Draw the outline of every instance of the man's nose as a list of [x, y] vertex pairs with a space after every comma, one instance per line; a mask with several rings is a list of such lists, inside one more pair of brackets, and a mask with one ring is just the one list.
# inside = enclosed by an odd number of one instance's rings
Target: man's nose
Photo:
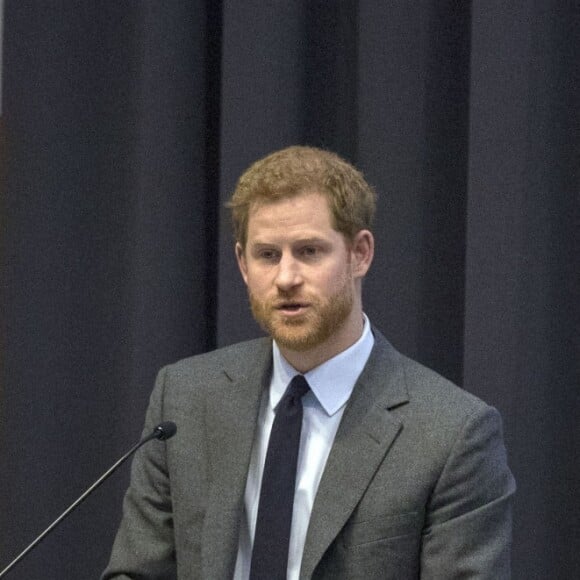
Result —
[[278, 264], [278, 270], [276, 276], [275, 283], [280, 290], [286, 291], [302, 283], [303, 281], [299, 263], [290, 255], [283, 255]]

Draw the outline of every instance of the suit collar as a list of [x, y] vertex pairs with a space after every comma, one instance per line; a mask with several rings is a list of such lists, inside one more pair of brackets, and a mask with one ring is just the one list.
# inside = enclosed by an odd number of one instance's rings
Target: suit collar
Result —
[[316, 495], [310, 520], [302, 562], [301, 577], [311, 577], [318, 562], [349, 518], [359, 502], [372, 478], [401, 429], [403, 425], [388, 410], [405, 403], [409, 400], [401, 357], [378, 331], [374, 329], [375, 345], [368, 362], [356, 385], [341, 422]]
[[243, 500], [261, 397], [269, 382], [271, 371], [271, 342], [268, 338], [243, 344], [239, 349], [234, 350], [224, 364], [224, 379], [207, 403], [206, 417], [208, 422], [208, 460], [211, 464], [209, 494], [203, 529], [202, 562], [203, 578], [233, 577], [238, 544], [239, 531], [243, 507]]

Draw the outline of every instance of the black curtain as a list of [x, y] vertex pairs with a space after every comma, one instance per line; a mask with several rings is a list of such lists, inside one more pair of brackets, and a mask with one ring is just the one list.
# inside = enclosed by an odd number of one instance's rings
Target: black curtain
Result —
[[[580, 13], [577, 2], [466, 2], [427, 0], [413, 2], [176, 0], [172, 2], [43, 2], [5, 0], [0, 227], [0, 570], [137, 439], [156, 370], [163, 364], [258, 334], [234, 262], [228, 216], [223, 207], [239, 174], [250, 162], [275, 149], [298, 143], [332, 148], [360, 167], [381, 195], [376, 226], [377, 258], [365, 286], [365, 308], [373, 322], [401, 349], [497, 407], [503, 415], [510, 462], [518, 483], [514, 522], [513, 575], [517, 580], [573, 578], [580, 567], [578, 490], [579, 304]], [[128, 479], [126, 466], [20, 565], [14, 578], [97, 578], [108, 557]]]

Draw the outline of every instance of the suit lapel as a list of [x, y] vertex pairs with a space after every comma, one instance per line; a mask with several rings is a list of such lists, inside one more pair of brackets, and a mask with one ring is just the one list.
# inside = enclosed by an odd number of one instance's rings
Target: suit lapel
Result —
[[207, 509], [204, 522], [202, 552], [203, 578], [232, 578], [238, 546], [239, 528], [243, 511], [243, 500], [252, 447], [262, 393], [268, 383], [271, 372], [271, 341], [259, 341], [256, 352], [245, 353], [236, 360], [232, 360], [224, 370], [227, 379], [208, 403], [206, 415], [208, 422], [207, 430], [211, 479]]
[[380, 333], [375, 330], [375, 345], [368, 362], [354, 389], [344, 414], [324, 471], [313, 506], [302, 562], [301, 578], [310, 578], [322, 556], [340, 531], [359, 502], [372, 478], [402, 427], [399, 421], [387, 410], [409, 401], [402, 366], [397, 353]]

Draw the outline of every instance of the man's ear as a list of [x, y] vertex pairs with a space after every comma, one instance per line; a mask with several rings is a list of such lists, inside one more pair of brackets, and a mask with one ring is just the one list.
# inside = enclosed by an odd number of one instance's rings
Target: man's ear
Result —
[[244, 251], [240, 243], [237, 241], [235, 248], [235, 252], [238, 266], [243, 279], [247, 285], [247, 265]]
[[374, 236], [370, 231], [365, 229], [366, 230], [360, 230], [355, 236], [351, 243], [353, 274], [357, 277], [363, 278], [370, 268], [374, 255]]

